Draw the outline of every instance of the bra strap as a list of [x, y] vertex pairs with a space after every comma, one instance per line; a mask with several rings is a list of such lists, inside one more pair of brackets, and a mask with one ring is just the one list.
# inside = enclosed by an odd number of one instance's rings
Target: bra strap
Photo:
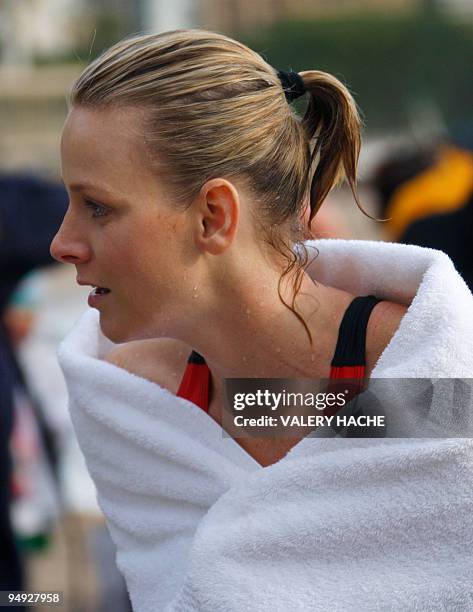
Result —
[[340, 325], [336, 349], [331, 364], [332, 367], [345, 367], [366, 366], [366, 334], [369, 317], [374, 307], [382, 300], [371, 295], [354, 298], [345, 312], [344, 316]]
[[205, 360], [200, 354], [193, 350], [190, 354], [185, 372], [176, 395], [190, 401], [199, 406], [207, 413], [209, 408], [210, 371]]

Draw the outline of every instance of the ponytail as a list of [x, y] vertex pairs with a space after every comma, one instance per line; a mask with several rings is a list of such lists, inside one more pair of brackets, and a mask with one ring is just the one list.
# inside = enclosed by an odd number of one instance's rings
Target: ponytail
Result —
[[309, 225], [331, 189], [345, 178], [350, 186], [357, 206], [364, 214], [368, 214], [361, 205], [358, 198], [356, 173], [361, 143], [361, 121], [355, 101], [346, 87], [335, 77], [325, 72], [313, 70], [300, 72], [306, 91], [310, 96], [306, 112], [301, 122], [311, 144], [311, 156], [307, 179], [310, 180], [310, 206]]
[[[377, 219], [366, 212], [360, 203], [357, 192], [357, 167], [361, 144], [361, 119], [355, 102], [349, 91], [338, 79], [327, 73], [315, 70], [298, 73], [277, 72], [288, 103], [307, 93], [310, 97], [306, 112], [299, 124], [309, 143], [309, 152], [306, 158], [306, 175], [303, 179], [305, 196], [302, 205], [309, 200], [310, 213], [303, 223], [308, 231], [304, 238], [313, 237], [310, 231], [311, 222], [331, 189], [345, 179], [349, 184], [358, 208], [371, 219]], [[295, 314], [305, 328], [312, 348], [313, 344], [312, 334], [303, 318], [295, 309], [295, 301], [301, 287], [303, 272], [318, 254], [317, 248], [314, 258], [310, 259], [304, 240], [298, 239], [298, 253], [289, 248], [288, 264], [280, 279], [280, 285], [283, 278], [296, 270], [293, 279], [293, 297], [291, 305], [285, 302], [278, 287], [279, 296], [283, 304]]]

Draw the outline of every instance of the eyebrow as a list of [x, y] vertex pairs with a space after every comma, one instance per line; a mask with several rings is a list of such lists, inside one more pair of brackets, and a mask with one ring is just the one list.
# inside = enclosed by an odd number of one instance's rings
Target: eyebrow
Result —
[[[68, 186], [71, 191], [84, 191], [90, 189], [102, 191], [110, 195], [114, 195], [112, 191], [108, 188], [104, 186], [97, 185], [91, 182], [85, 182], [81, 183], [73, 183]], [[61, 176], [61, 181], [65, 187], [66, 186], [64, 181]]]
[[[112, 191], [107, 187], [103, 185], [98, 185], [91, 182], [85, 182], [76, 183], [72, 183], [67, 187], [72, 192], [82, 192], [86, 191], [91, 190], [103, 193], [105, 197], [109, 198], [113, 200], [119, 204], [120, 203], [126, 204], [127, 200], [117, 193]], [[66, 187], [65, 182], [61, 176], [61, 183]]]

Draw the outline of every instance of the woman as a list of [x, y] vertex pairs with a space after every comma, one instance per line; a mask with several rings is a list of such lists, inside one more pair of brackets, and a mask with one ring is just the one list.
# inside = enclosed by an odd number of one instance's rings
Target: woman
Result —
[[[320, 568], [320, 553], [313, 560], [304, 547], [313, 545], [322, 506], [312, 493], [320, 486], [334, 497], [329, 520], [349, 520], [340, 509], [375, 500], [370, 516], [384, 529], [379, 512], [387, 491], [358, 481], [350, 458], [341, 474], [350, 477], [340, 489], [331, 460], [345, 456], [339, 440], [289, 439], [222, 438], [222, 383], [225, 378], [335, 378], [468, 376], [472, 370], [472, 327], [468, 313], [473, 299], [448, 259], [440, 253], [407, 246], [341, 241], [317, 241], [318, 256], [308, 266], [310, 242], [303, 243], [315, 214], [332, 187], [345, 175], [356, 197], [356, 168], [360, 144], [358, 112], [349, 91], [333, 76], [318, 71], [278, 73], [249, 48], [222, 35], [198, 30], [183, 30], [123, 40], [90, 65], [74, 85], [62, 142], [63, 175], [71, 204], [50, 250], [57, 260], [76, 265], [78, 283], [93, 286], [88, 303], [99, 312], [87, 312], [59, 353], [71, 396], [71, 414], [118, 551], [118, 563], [126, 577], [135, 610], [180, 609], [379, 609], [381, 601], [424, 602], [423, 583], [414, 582], [408, 596], [393, 576], [399, 556], [390, 535], [379, 542], [362, 527], [355, 532], [374, 568], [385, 564], [391, 576], [369, 593], [360, 589], [357, 571], [345, 588], [324, 588], [336, 575], [333, 557]], [[400, 451], [392, 439], [383, 443], [351, 441], [349, 446], [369, 474], [402, 474], [408, 464], [423, 466], [443, 453], [463, 460], [471, 450], [467, 442], [405, 443]], [[457, 476], [452, 461], [443, 470], [425, 472], [425, 495], [431, 504]], [[406, 473], [406, 485], [389, 510], [391, 521], [423, 507]], [[431, 562], [432, 552], [417, 534], [406, 555], [406, 567], [423, 551]], [[344, 544], [341, 522], [326, 549], [344, 551], [357, 549], [357, 543]], [[306, 93], [310, 100], [302, 122], [288, 103]], [[462, 551], [454, 579], [461, 585], [469, 548]], [[450, 565], [436, 598], [450, 591]], [[300, 509], [287, 522], [287, 495]], [[444, 545], [457, 547], [462, 525]], [[358, 608], [348, 606], [355, 591]], [[464, 587], [451, 597], [465, 597]]]

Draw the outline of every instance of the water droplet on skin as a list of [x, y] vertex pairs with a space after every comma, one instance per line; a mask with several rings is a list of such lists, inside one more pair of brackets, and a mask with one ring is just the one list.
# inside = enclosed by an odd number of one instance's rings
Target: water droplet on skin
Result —
[[314, 362], [315, 360], [315, 355], [312, 354], [311, 357], [311, 361]]
[[280, 353], [281, 352], [281, 348], [279, 347], [277, 347], [276, 350], [277, 353]]
[[243, 362], [246, 363], [248, 361], [247, 358], [248, 357], [243, 356], [242, 359]]
[[251, 313], [250, 309], [246, 309], [246, 314], [248, 315], [252, 314]]

